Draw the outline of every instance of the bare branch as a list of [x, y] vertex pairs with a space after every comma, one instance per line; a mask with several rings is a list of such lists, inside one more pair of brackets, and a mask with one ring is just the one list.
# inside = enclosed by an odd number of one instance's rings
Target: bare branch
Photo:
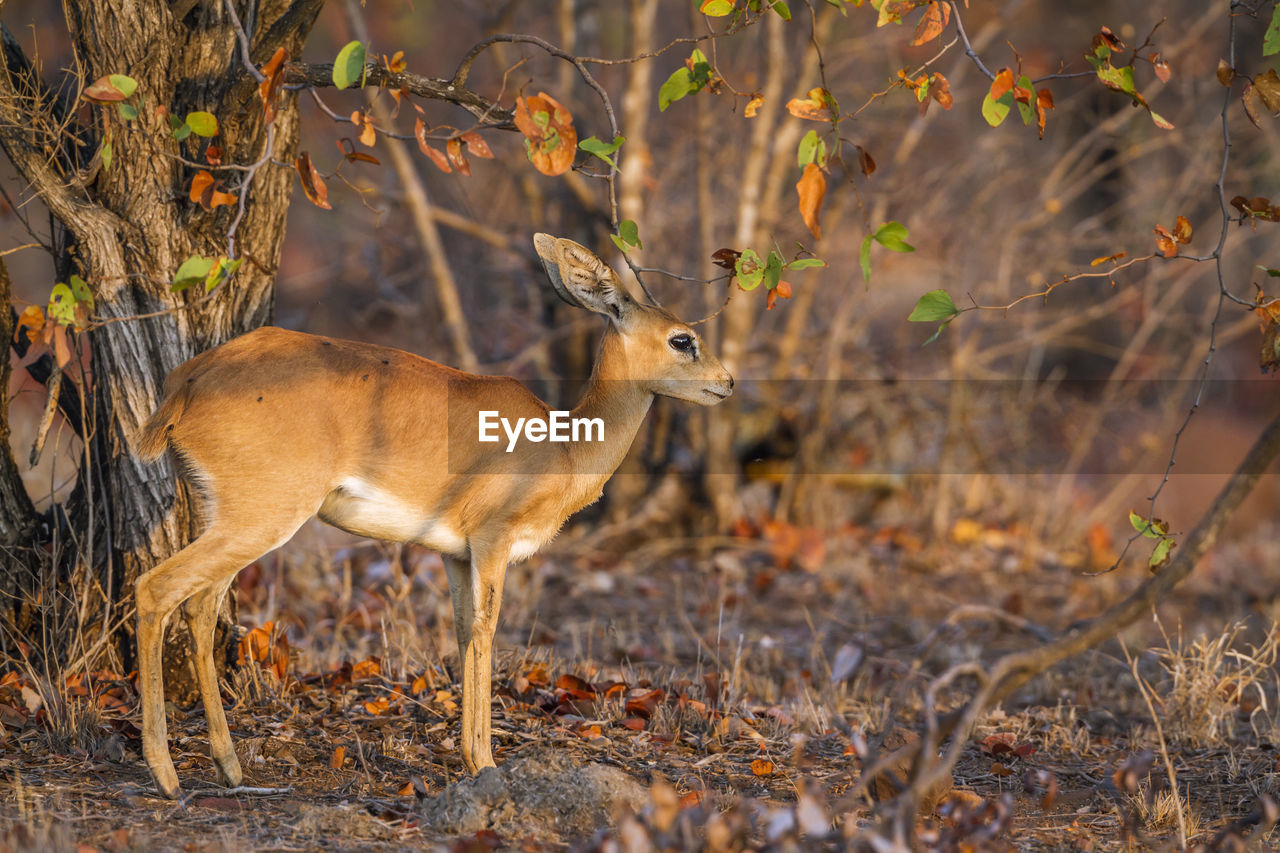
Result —
[[[393, 73], [382, 66], [371, 62], [365, 64], [365, 84], [391, 90], [404, 90], [419, 97], [450, 102], [462, 107], [480, 119], [483, 125], [503, 129], [514, 129], [513, 113], [461, 85], [437, 78], [431, 78], [405, 72]], [[300, 85], [316, 88], [329, 88], [335, 85], [332, 77], [333, 67], [331, 63], [294, 63], [286, 65], [286, 82], [290, 85]]]
[[70, 160], [64, 154], [64, 140], [57, 130], [59, 123], [54, 97], [46, 88], [19, 44], [6, 26], [0, 32], [3, 48], [3, 67], [0, 71], [0, 143], [11, 161], [57, 219], [73, 229], [89, 214], [96, 218], [106, 211], [90, 201], [84, 187], [73, 176], [69, 177], [59, 165], [69, 166]]

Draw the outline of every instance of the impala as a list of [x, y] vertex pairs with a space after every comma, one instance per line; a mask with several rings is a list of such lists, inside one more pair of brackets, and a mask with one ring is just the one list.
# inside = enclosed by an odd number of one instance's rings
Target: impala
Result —
[[605, 315], [608, 324], [589, 386], [571, 417], [604, 424], [602, 441], [522, 442], [509, 454], [504, 442], [480, 441], [480, 415], [548, 422], [550, 409], [515, 379], [467, 374], [402, 351], [272, 328], [256, 330], [181, 364], [166, 379], [163, 402], [138, 435], [136, 453], [152, 461], [169, 448], [183, 476], [200, 496], [206, 528], [192, 543], [137, 579], [136, 592], [144, 757], [161, 793], [175, 799], [181, 790], [168, 748], [162, 678], [163, 637], [168, 618], [182, 604], [194, 639], [196, 666], [218, 781], [232, 788], [242, 784], [242, 772], [228, 730], [213, 662], [213, 635], [218, 607], [237, 572], [287, 541], [312, 516], [354, 534], [424, 546], [441, 552], [447, 570], [462, 670], [461, 756], [470, 773], [494, 765], [490, 747], [491, 651], [507, 564], [530, 556], [551, 539], [569, 516], [594, 501], [625, 455], [656, 394], [711, 406], [731, 394], [733, 379], [690, 327], [665, 310], [632, 300], [615, 272], [583, 246], [539, 233], [533, 242], [558, 296], [575, 306]]

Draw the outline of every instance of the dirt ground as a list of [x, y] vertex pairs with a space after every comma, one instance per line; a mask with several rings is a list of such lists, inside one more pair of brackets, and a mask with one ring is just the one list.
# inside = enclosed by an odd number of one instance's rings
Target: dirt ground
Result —
[[[510, 570], [495, 670], [494, 753], [502, 768], [469, 780], [457, 752], [460, 698], [443, 568], [432, 553], [375, 544], [337, 543], [313, 531], [244, 574], [240, 621], [251, 627], [224, 696], [248, 788], [232, 793], [215, 787], [201, 707], [171, 709], [171, 745], [187, 797], [179, 803], [158, 798], [142, 761], [133, 682], [108, 672], [60, 686], [11, 668], [0, 688], [0, 850], [148, 850], [651, 849], [837, 849], [865, 844], [879, 817], [874, 796], [893, 794], [888, 779], [871, 786], [873, 798], [846, 796], [879, 732], [922, 724], [921, 689], [929, 677], [964, 661], [988, 662], [1093, 614], [1141, 579], [1141, 564], [1094, 578], [1083, 575], [1114, 543], [1053, 550], [1015, 526], [971, 519], [939, 537], [907, 525], [816, 530], [745, 522], [733, 537], [664, 539], [616, 525], [606, 537], [567, 532], [548, 552]], [[1277, 795], [1274, 591], [1280, 578], [1280, 547], [1265, 528], [1219, 546], [1166, 607], [1122, 637], [1043, 676], [985, 717], [965, 749], [949, 794], [916, 825], [915, 847], [935, 849], [1114, 850], [1229, 843], [1228, 827]], [[962, 679], [938, 700], [941, 711], [958, 705], [974, 685]]]

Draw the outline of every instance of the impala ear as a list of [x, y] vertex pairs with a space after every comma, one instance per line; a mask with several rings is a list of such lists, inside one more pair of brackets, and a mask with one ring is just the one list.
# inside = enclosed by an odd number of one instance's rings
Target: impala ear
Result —
[[564, 238], [556, 238], [544, 233], [534, 235], [534, 245], [557, 295], [571, 305], [606, 315], [616, 323], [622, 323], [635, 304], [622, 286], [617, 274], [597, 256], [582, 245]]

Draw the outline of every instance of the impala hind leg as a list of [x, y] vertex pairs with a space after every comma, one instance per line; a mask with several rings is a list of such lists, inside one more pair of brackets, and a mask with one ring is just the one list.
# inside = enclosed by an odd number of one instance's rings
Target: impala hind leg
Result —
[[243, 776], [230, 734], [225, 715], [213, 657], [214, 649], [213, 644], [220, 605], [230, 584], [229, 578], [226, 583], [216, 583], [195, 594], [186, 604], [188, 626], [193, 636], [195, 660], [200, 689], [205, 710], [211, 756], [216, 767], [220, 783], [229, 788], [241, 786]]
[[[219, 521], [191, 544], [139, 578], [136, 585], [139, 682], [143, 717], [143, 755], [162, 795], [175, 800], [181, 791], [168, 746], [164, 701], [162, 662], [165, 628], [172, 613], [189, 598], [210, 588], [225, 588], [242, 568], [285, 542], [312, 513], [296, 513], [277, 524], [269, 524], [260, 511], [253, 524]], [[202, 650], [197, 646], [197, 670], [208, 713], [216, 715], [226, 742], [217, 748], [224, 760], [230, 750], [232, 769], [237, 767], [217, 692], [216, 677], [212, 668], [212, 625], [207, 633], [197, 624], [199, 642], [207, 644]], [[213, 742], [215, 722], [210, 717], [210, 737]], [[219, 761], [220, 772], [227, 775], [227, 767]], [[212, 686], [213, 701], [208, 701], [211, 692], [205, 680]]]

